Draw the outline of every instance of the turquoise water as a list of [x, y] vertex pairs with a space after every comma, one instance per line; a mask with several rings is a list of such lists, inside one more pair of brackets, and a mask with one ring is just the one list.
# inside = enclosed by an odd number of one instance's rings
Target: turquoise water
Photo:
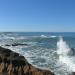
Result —
[[[75, 33], [73, 32], [68, 32], [58, 33], [54, 32], [56, 33], [52, 32], [13, 32], [15, 33], [11, 32], [2, 32], [4, 33], [0, 33], [0, 45], [6, 48], [8, 48], [16, 52], [20, 53], [20, 54], [25, 56], [28, 61], [29, 62], [35, 66], [38, 67], [45, 69], [51, 70], [57, 75], [69, 75], [73, 71], [70, 71], [66, 65], [67, 64], [64, 64], [60, 62], [59, 61], [59, 55], [57, 53], [57, 43], [59, 40], [59, 36], [62, 36], [64, 41], [66, 42], [69, 47], [70, 48], [74, 48], [75, 50]], [[4, 46], [7, 44], [13, 44], [16, 43], [27, 44], [27, 46], [14, 46], [16, 47], [10, 46]], [[75, 57], [74, 55], [73, 57]]]

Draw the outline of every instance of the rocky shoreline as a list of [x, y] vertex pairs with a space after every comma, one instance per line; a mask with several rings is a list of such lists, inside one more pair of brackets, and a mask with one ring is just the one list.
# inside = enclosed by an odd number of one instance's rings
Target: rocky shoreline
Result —
[[30, 64], [28, 62], [24, 57], [25, 56], [22, 56], [17, 53], [5, 48], [0, 47], [0, 75], [55, 75], [53, 72], [45, 70], [43, 70], [36, 68]]

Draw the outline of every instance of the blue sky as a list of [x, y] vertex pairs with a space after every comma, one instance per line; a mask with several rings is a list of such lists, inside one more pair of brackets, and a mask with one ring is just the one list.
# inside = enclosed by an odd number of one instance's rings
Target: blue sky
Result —
[[18, 32], [22, 31], [25, 32], [23, 31], [28, 32], [36, 32], [34, 31], [39, 32], [37, 31], [42, 32], [75, 32], [75, 0], [0, 0], [0, 31], [20, 31]]

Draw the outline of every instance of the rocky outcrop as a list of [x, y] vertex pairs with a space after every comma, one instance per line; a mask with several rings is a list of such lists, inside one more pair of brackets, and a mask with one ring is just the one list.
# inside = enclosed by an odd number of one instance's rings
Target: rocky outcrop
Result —
[[27, 61], [24, 57], [24, 56], [19, 55], [19, 54], [12, 51], [11, 50], [0, 47], [0, 75], [53, 75], [55, 74], [50, 71], [44, 70], [43, 70], [36, 68], [27, 62]]

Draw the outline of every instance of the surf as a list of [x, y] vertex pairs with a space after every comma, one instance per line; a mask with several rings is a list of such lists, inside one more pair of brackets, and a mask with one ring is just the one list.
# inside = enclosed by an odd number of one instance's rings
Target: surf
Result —
[[57, 53], [59, 56], [59, 57], [58, 61], [62, 63], [63, 65], [64, 63], [70, 72], [75, 72], [75, 65], [73, 61], [74, 59], [73, 58], [75, 57], [72, 57], [68, 54], [72, 53], [71, 49], [67, 43], [65, 43], [67, 42], [63, 40], [63, 37], [59, 37], [59, 41], [57, 43]]

